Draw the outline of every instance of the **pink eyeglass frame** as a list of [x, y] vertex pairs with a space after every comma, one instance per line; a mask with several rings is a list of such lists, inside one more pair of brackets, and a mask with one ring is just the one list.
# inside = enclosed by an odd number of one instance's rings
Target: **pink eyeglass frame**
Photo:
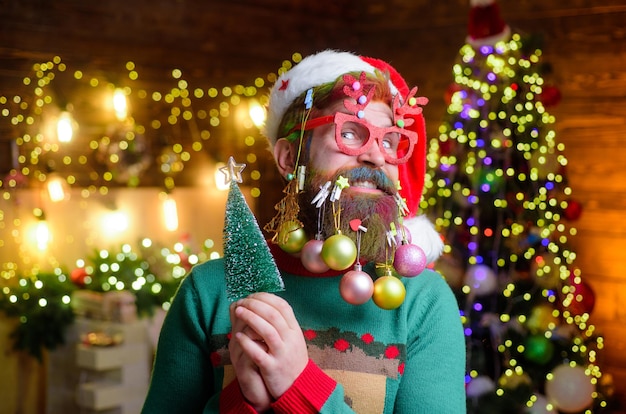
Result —
[[[393, 165], [405, 164], [410, 158], [418, 139], [417, 132], [395, 126], [387, 127], [378, 127], [357, 116], [341, 112], [337, 112], [333, 115], [329, 115], [311, 119], [302, 124], [298, 124], [291, 129], [287, 135], [299, 130], [307, 131], [331, 123], [335, 123], [335, 140], [338, 147], [345, 155], [356, 156], [365, 153], [371, 146], [374, 138], [377, 142], [386, 162]], [[368, 141], [362, 146], [358, 148], [354, 148], [344, 145], [341, 136], [341, 128], [338, 127], [342, 125], [346, 122], [352, 122], [360, 124], [364, 126], [368, 129], [369, 133]], [[410, 144], [409, 149], [405, 155], [400, 158], [392, 158], [383, 146], [382, 136], [390, 132], [399, 133], [408, 137]]]

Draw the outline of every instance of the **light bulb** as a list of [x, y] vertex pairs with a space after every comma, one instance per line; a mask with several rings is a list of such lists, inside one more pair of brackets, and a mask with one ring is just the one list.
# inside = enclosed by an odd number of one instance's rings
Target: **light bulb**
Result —
[[115, 90], [113, 97], [113, 106], [117, 119], [121, 121], [126, 119], [127, 115], [128, 107], [127, 103], [126, 96], [123, 90], [119, 88]]
[[177, 230], [179, 225], [178, 220], [177, 205], [175, 200], [171, 198], [166, 198], [163, 202], [163, 210], [165, 221], [165, 226], [168, 231], [173, 231]]
[[266, 116], [264, 108], [256, 101], [251, 101], [249, 108], [249, 114], [254, 124], [259, 128], [265, 121]]
[[46, 250], [51, 237], [49, 227], [47, 221], [43, 220], [39, 220], [36, 227], [35, 231], [35, 235], [37, 247], [41, 252]]
[[55, 176], [49, 177], [46, 185], [49, 197], [52, 202], [58, 202], [64, 200], [66, 196], [65, 189], [65, 183], [62, 177]]
[[74, 122], [71, 116], [68, 112], [62, 112], [57, 122], [57, 137], [60, 142], [66, 143], [71, 141], [74, 133]]

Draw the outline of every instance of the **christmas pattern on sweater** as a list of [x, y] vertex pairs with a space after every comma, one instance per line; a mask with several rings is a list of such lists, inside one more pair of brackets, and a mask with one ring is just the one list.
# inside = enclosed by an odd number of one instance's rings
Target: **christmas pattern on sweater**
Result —
[[[406, 348], [404, 344], [386, 344], [376, 341], [373, 335], [369, 333], [358, 335], [353, 332], [344, 332], [335, 327], [322, 331], [307, 329], [303, 330], [310, 358], [329, 376], [343, 385], [347, 404], [358, 412], [358, 403], [367, 401], [371, 410], [371, 401], [380, 401], [381, 405], [378, 412], [382, 412], [387, 379], [397, 380], [402, 375], [406, 356]], [[222, 387], [226, 387], [235, 377], [227, 346], [231, 335], [217, 335], [210, 339], [210, 347], [215, 350], [211, 355], [211, 361], [214, 368], [224, 368], [224, 377]]]

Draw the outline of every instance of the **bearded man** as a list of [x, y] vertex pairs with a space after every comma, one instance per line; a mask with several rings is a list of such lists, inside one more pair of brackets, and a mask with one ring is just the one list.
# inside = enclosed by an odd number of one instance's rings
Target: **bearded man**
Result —
[[[144, 406], [144, 413], [195, 412], [202, 413], [465, 413], [465, 347], [457, 302], [442, 276], [422, 265], [437, 259], [443, 245], [431, 225], [417, 215], [424, 179], [426, 139], [422, 107], [427, 101], [408, 88], [401, 76], [386, 62], [349, 53], [328, 50], [309, 56], [280, 76], [271, 91], [265, 129], [279, 171], [286, 180], [286, 200], [268, 229], [276, 234], [270, 247], [286, 289], [277, 293], [254, 293], [231, 304], [226, 294], [222, 258], [196, 266], [182, 282], [161, 331], [150, 390]], [[323, 250], [316, 255], [306, 251], [309, 241], [317, 241]], [[342, 244], [330, 242], [339, 234]], [[297, 224], [285, 232], [283, 226]]]

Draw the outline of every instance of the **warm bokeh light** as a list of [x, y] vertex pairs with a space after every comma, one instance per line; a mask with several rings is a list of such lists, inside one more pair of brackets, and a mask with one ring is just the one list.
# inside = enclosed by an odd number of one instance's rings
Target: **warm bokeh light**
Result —
[[69, 112], [62, 112], [57, 122], [57, 137], [60, 142], [66, 143], [71, 141], [74, 135], [74, 120]]
[[50, 176], [46, 184], [48, 195], [52, 202], [58, 202], [63, 201], [66, 197], [66, 189], [67, 185], [65, 181], [62, 177], [58, 176]]
[[179, 224], [178, 219], [178, 215], [176, 201], [169, 197], [168, 197], [163, 200], [163, 211], [165, 222], [165, 226], [168, 231], [177, 231]]
[[35, 227], [35, 238], [37, 247], [39, 251], [45, 251], [48, 247], [49, 242], [50, 244], [51, 239], [51, 235], [50, 230], [48, 224], [46, 220], [38, 220]]
[[126, 231], [129, 227], [130, 221], [128, 216], [125, 212], [117, 210], [105, 213], [102, 218], [102, 227], [104, 232], [111, 235], [117, 235]]
[[121, 89], [117, 88], [114, 92], [113, 99], [113, 106], [117, 119], [121, 121], [125, 120], [128, 114], [128, 104], [125, 92]]
[[251, 100], [249, 107], [249, 115], [253, 122], [257, 127], [261, 127], [264, 123], [266, 118], [266, 113], [264, 108], [255, 100]]
[[226, 177], [222, 170], [225, 166], [226, 164], [222, 162], [218, 162], [215, 166], [214, 176], [216, 188], [221, 191], [226, 191], [229, 187], [229, 183], [226, 182]]

